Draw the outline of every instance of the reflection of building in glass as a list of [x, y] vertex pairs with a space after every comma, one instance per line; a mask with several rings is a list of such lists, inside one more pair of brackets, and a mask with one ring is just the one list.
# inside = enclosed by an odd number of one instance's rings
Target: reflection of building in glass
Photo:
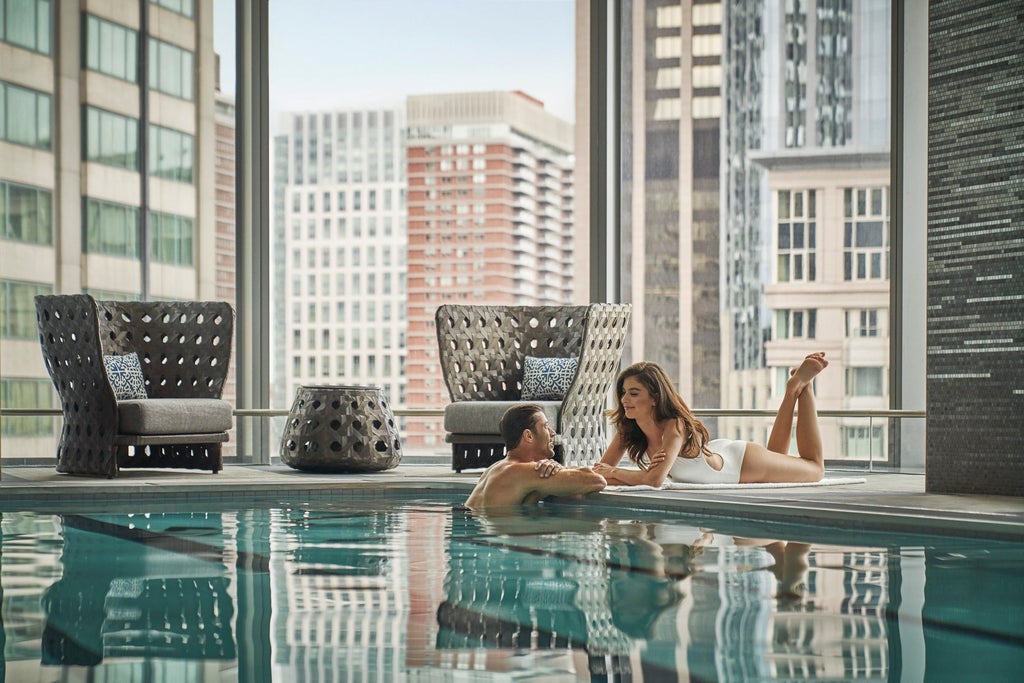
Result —
[[[212, 13], [194, 3], [63, 3], [47, 0], [2, 3], [4, 18], [0, 25], [0, 102], [5, 114], [0, 125], [0, 267], [2, 401], [4, 408], [48, 408], [56, 406], [39, 350], [33, 296], [43, 293], [84, 291], [104, 299], [210, 299], [217, 296], [215, 189], [215, 56], [213, 50]], [[52, 418], [3, 419], [4, 460], [51, 455], [55, 449]], [[140, 50], [145, 52], [148, 68], [140, 63]]]
[[274, 327], [277, 340], [273, 405], [290, 405], [296, 386], [304, 384], [369, 384], [382, 386], [395, 408], [405, 403], [405, 260], [406, 254], [404, 112], [401, 108], [380, 108], [284, 114], [274, 146], [275, 238], [274, 270], [277, 289]]
[[[824, 349], [832, 365], [815, 383], [820, 409], [883, 409], [888, 406], [889, 194], [889, 2], [841, 3], [765, 3], [733, 0], [725, 5], [726, 122], [723, 262], [730, 264], [724, 276], [723, 346], [729, 357], [722, 405], [748, 408], [775, 407], [790, 372], [807, 353]], [[822, 425], [827, 453], [836, 458], [885, 457], [883, 425], [846, 421], [842, 426]], [[729, 419], [720, 435], [759, 441], [764, 438], [752, 421]]]
[[711, 408], [720, 406], [719, 259], [719, 164], [722, 70], [721, 3], [668, 0], [634, 0], [623, 3], [624, 36], [622, 61], [623, 99], [633, 104], [623, 111], [622, 287], [624, 300], [632, 301], [631, 358], [657, 360], [677, 382], [680, 391], [694, 407]]
[[[408, 98], [409, 257], [408, 308], [409, 321], [408, 404], [410, 408], [440, 408], [449, 398], [438, 363], [434, 313], [443, 302], [535, 305], [570, 303], [573, 282], [572, 125], [545, 111], [542, 103], [521, 92], [479, 92], [412, 96]], [[409, 424], [407, 446], [441, 447], [444, 436], [435, 422]]]

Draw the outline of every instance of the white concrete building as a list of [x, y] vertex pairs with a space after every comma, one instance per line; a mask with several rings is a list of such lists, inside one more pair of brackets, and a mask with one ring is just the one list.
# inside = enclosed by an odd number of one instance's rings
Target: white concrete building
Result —
[[406, 283], [405, 113], [401, 107], [284, 113], [274, 147], [275, 233], [274, 243], [275, 287], [284, 295], [275, 297], [272, 405], [290, 406], [296, 387], [305, 384], [353, 384], [382, 386], [394, 409], [405, 405]]

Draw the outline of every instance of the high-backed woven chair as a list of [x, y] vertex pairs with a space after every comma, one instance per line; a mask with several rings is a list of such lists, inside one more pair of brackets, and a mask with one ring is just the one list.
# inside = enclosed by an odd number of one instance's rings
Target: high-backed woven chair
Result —
[[[121, 467], [162, 467], [212, 470], [216, 474], [222, 467], [221, 444], [227, 440], [232, 421], [231, 405], [220, 399], [227, 374], [232, 342], [234, 314], [226, 302], [137, 302], [95, 301], [90, 295], [36, 296], [37, 319], [45, 364], [59, 396], [63, 415], [63, 426], [57, 453], [57, 472], [115, 476]], [[138, 356], [145, 387], [145, 397], [118, 401], [104, 365], [104, 356], [120, 356], [134, 351]]]
[[561, 400], [527, 400], [540, 404], [562, 441], [555, 454], [564, 464], [579, 465], [599, 459], [607, 445], [605, 409], [618, 370], [631, 308], [626, 304], [595, 304], [575, 306], [517, 306], [448, 304], [438, 307], [435, 316], [440, 366], [452, 401], [445, 409], [444, 424], [447, 442], [452, 444], [453, 470], [486, 467], [504, 456], [505, 448], [497, 426], [506, 408], [523, 400], [524, 364], [527, 356], [543, 358], [578, 358], [577, 367]]

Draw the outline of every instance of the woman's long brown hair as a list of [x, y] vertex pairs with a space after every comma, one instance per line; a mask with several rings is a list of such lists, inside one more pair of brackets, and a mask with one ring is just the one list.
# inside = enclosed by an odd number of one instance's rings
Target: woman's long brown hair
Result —
[[664, 370], [656, 363], [641, 361], [629, 366], [618, 375], [616, 382], [616, 408], [606, 411], [613, 425], [617, 430], [629, 458], [644, 470], [648, 468], [650, 459], [647, 453], [648, 444], [646, 436], [634, 420], [626, 417], [621, 402], [626, 378], [635, 378], [650, 394], [655, 401], [655, 419], [659, 422], [669, 419], [682, 420], [685, 441], [678, 456], [691, 458], [710, 453], [705, 446], [710, 439], [708, 431], [701, 421], [696, 418], [675, 389]]

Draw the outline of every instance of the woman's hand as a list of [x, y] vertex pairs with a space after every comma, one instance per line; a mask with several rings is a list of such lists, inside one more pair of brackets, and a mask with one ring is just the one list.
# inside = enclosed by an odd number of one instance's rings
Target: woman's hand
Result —
[[552, 459], [545, 459], [536, 462], [534, 468], [539, 474], [541, 478], [546, 478], [555, 474], [564, 469], [564, 466]]
[[659, 465], [667, 459], [667, 452], [663, 449], [659, 450], [649, 454], [649, 464], [648, 469], [652, 469]]
[[603, 462], [598, 462], [593, 465], [593, 470], [597, 473], [605, 477], [606, 479], [614, 476], [615, 467], [607, 464]]

